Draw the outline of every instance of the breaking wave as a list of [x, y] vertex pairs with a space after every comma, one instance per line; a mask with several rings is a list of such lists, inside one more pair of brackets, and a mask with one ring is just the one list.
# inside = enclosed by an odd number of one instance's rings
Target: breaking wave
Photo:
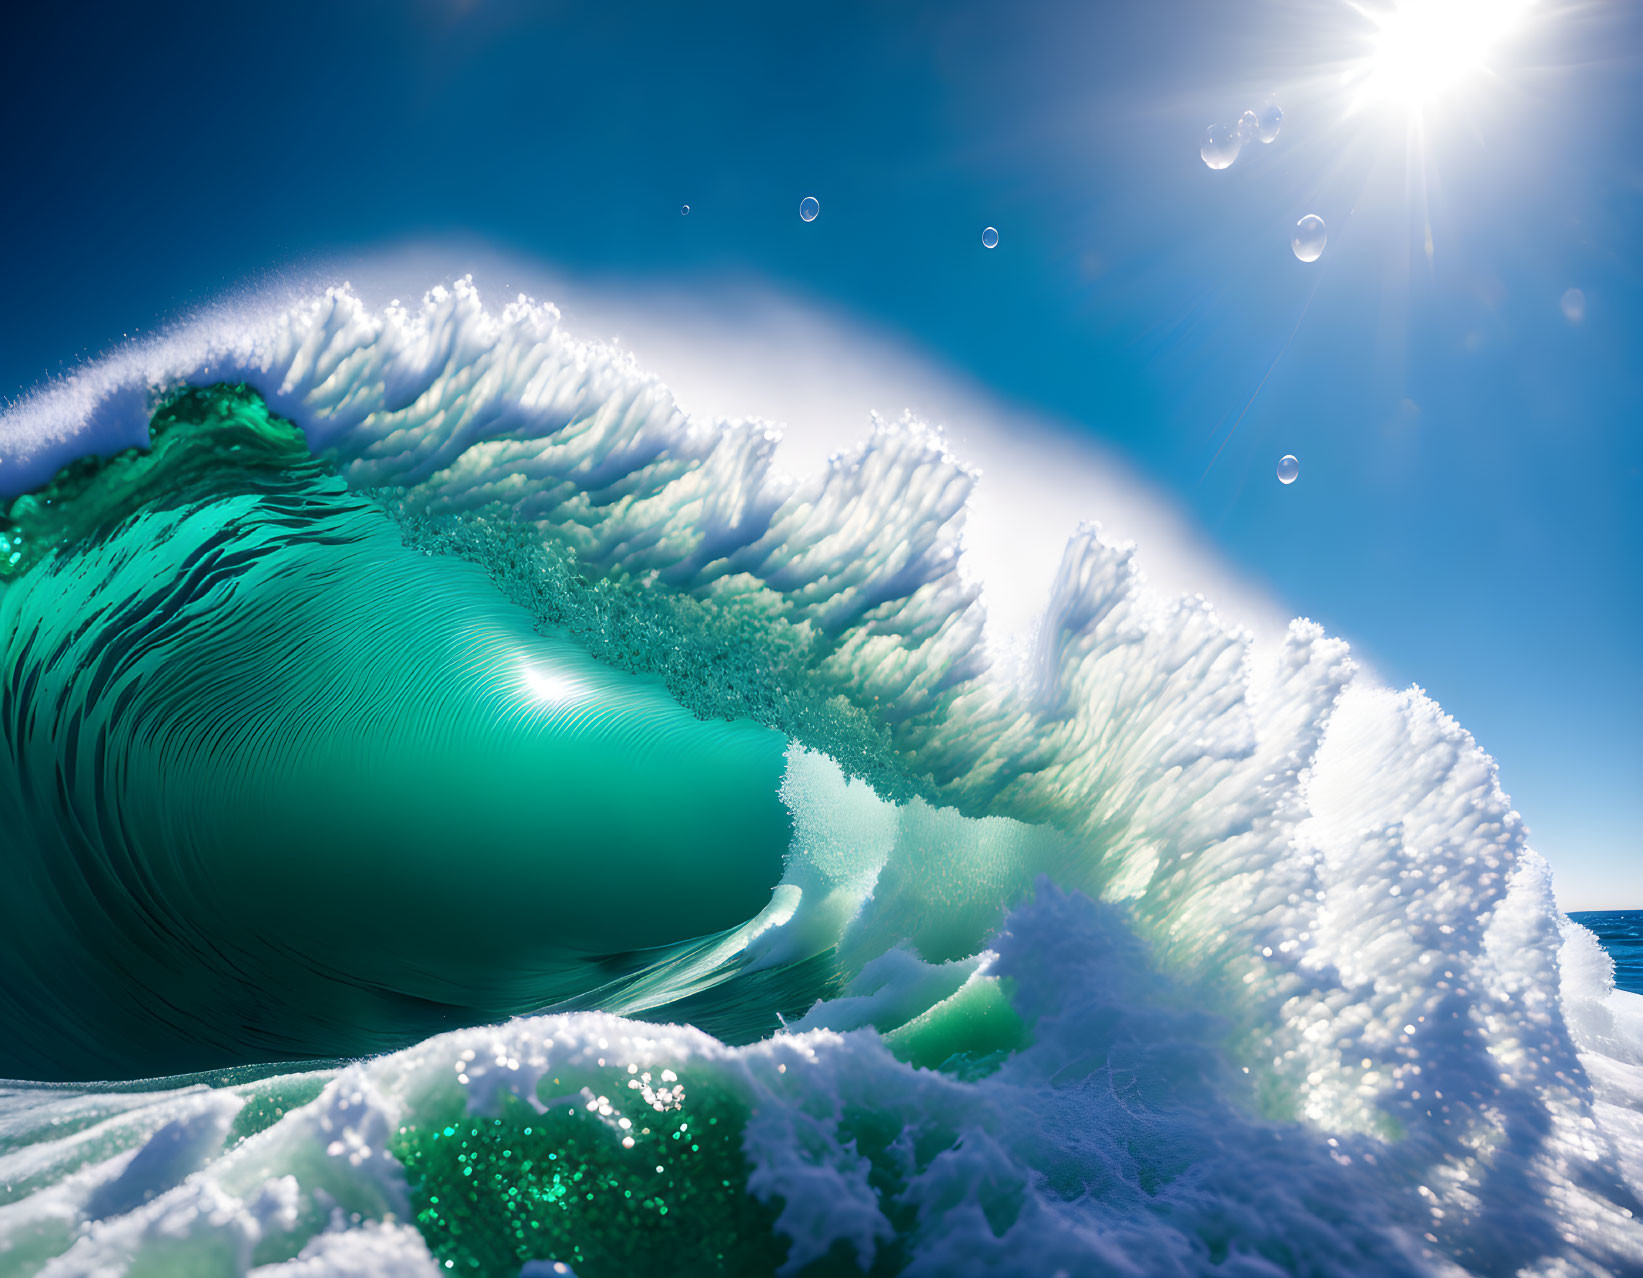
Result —
[[[0, 1094], [0, 1271], [347, 1273], [1086, 1273], [1598, 1273], [1643, 1268], [1643, 998], [1618, 990], [1592, 935], [1564, 919], [1488, 756], [1421, 691], [1378, 688], [1356, 674], [1345, 644], [1302, 620], [1262, 656], [1202, 600], [1161, 598], [1093, 524], [1073, 532], [1030, 647], [998, 659], [962, 548], [972, 473], [919, 421], [885, 423], [812, 476], [780, 474], [768, 426], [693, 420], [625, 355], [566, 335], [553, 309], [522, 298], [492, 313], [467, 281], [375, 311], [346, 289], [212, 318], [92, 366], [14, 407], [0, 423], [0, 837], [9, 891], [0, 896], [0, 1072], [38, 1080]], [[158, 1073], [163, 1083], [67, 1084]]]

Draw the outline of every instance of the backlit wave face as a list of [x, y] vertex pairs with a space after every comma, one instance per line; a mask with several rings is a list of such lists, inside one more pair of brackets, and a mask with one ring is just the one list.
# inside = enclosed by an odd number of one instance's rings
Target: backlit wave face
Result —
[[123, 1078], [388, 1052], [359, 1065], [215, 1075], [213, 1088], [22, 1090], [2, 1097], [0, 1253], [65, 1273], [220, 1248], [240, 1271], [305, 1255], [318, 1269], [514, 1273], [530, 1259], [619, 1274], [702, 1254], [704, 1272], [1079, 1272], [1134, 1263], [1192, 1273], [1240, 1257], [1337, 1273], [1612, 1269], [1642, 1263], [1643, 1011], [1610, 987], [1588, 936], [1564, 923], [1488, 757], [1427, 698], [1358, 683], [1344, 645], [1300, 621], [1268, 663], [1200, 601], [1158, 599], [1094, 526], [1073, 532], [1031, 651], [1008, 672], [989, 667], [980, 597], [960, 550], [971, 473], [919, 422], [889, 424], [809, 478], [777, 474], [765, 427], [693, 421], [627, 357], [563, 334], [553, 310], [521, 299], [493, 313], [468, 282], [373, 312], [346, 290], [205, 322], [96, 366], [16, 407], [1, 424], [0, 832], [11, 890], [0, 897], [1, 1072], [34, 1079]]
[[39, 888], [7, 894], [1, 1005], [16, 1033], [0, 1051], [0, 1075], [117, 1078], [279, 1058], [355, 1055], [412, 1041], [435, 1029], [538, 1008], [635, 965], [629, 954], [732, 927], [761, 910], [781, 872], [790, 820], [778, 797], [785, 741], [768, 728], [694, 718], [653, 681], [621, 675], [569, 642], [538, 637], [468, 564], [437, 562], [407, 546], [382, 510], [351, 495], [249, 391], [184, 392], [156, 417], [156, 445], [13, 505], [24, 556], [3, 599], [10, 692], [0, 824], [8, 831], [13, 875]]

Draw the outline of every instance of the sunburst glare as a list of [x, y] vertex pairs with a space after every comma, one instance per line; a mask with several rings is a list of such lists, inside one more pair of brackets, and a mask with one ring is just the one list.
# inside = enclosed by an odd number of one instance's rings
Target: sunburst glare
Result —
[[1394, 0], [1390, 5], [1376, 8], [1356, 6], [1373, 25], [1369, 52], [1358, 72], [1355, 106], [1400, 105], [1417, 110], [1456, 90], [1488, 69], [1490, 54], [1521, 27], [1532, 6], [1532, 0]]

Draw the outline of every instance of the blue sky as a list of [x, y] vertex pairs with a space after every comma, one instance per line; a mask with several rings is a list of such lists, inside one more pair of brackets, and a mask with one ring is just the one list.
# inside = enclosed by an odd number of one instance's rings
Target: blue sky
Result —
[[[1345, 4], [854, 4], [630, 7], [420, 0], [415, 3], [60, 7], [31, 15], [0, 51], [5, 173], [0, 205], [13, 319], [0, 350], [0, 393], [15, 394], [68, 364], [264, 274], [406, 240], [461, 235], [583, 275], [709, 290], [752, 282], [858, 317], [1018, 402], [1089, 432], [1169, 496], [1240, 571], [1355, 644], [1392, 683], [1420, 682], [1481, 739], [1556, 870], [1565, 906], [1643, 906], [1643, 672], [1635, 655], [1643, 608], [1643, 164], [1635, 122], [1643, 116], [1643, 12], [1633, 5], [1538, 5], [1492, 66], [1429, 107], [1418, 148], [1400, 107], [1347, 113], [1340, 73], [1366, 28]], [[1271, 98], [1287, 113], [1279, 140], [1214, 173], [1196, 155], [1202, 129]], [[1289, 227], [1307, 211], [1329, 223], [1329, 250], [1309, 267], [1289, 253]], [[1302, 481], [1281, 489], [1272, 468], [1285, 451], [1301, 457]], [[801, 195], [820, 197], [824, 215], [807, 227], [794, 214]], [[1559, 302], [1569, 287], [1583, 291], [1585, 318], [1571, 323]]]

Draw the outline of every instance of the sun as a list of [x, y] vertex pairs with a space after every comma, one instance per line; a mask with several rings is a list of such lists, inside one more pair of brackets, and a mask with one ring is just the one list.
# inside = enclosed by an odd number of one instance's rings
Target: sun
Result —
[[1491, 51], [1520, 28], [1533, 0], [1392, 0], [1384, 8], [1359, 8], [1373, 25], [1369, 51], [1362, 68], [1358, 105], [1403, 105], [1415, 110], [1451, 93], [1487, 67]]

